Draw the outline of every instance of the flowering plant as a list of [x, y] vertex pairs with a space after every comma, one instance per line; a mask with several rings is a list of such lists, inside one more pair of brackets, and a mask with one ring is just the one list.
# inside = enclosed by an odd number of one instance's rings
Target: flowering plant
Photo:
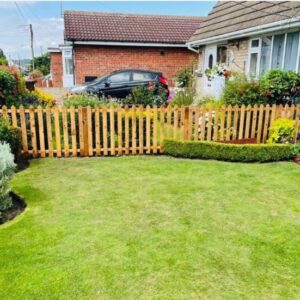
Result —
[[214, 79], [217, 76], [228, 78], [232, 76], [232, 72], [228, 67], [226, 64], [217, 64], [211, 68], [207, 68], [205, 71], [205, 74], [208, 78], [210, 80]]

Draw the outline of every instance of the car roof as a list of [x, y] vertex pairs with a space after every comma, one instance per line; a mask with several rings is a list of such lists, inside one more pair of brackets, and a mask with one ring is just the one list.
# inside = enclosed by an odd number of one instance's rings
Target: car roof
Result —
[[161, 74], [161, 72], [149, 70], [133, 69], [124, 69], [122, 70], [117, 70], [110, 73], [111, 74], [122, 72], [139, 72], [150, 73]]

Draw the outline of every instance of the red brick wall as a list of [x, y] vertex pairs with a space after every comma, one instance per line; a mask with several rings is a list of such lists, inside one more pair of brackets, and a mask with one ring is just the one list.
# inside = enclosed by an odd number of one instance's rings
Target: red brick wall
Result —
[[[187, 65], [193, 58], [197, 61], [197, 54], [185, 48], [165, 48], [125, 47], [103, 46], [75, 46], [74, 52], [75, 52], [76, 83], [83, 83], [85, 76], [101, 76], [116, 70], [125, 69], [141, 69], [159, 71], [168, 79], [170, 87], [174, 85], [175, 75], [179, 69]], [[161, 55], [161, 51], [164, 51], [164, 55]]]
[[53, 87], [62, 87], [63, 83], [62, 82], [63, 71], [62, 60], [62, 54], [60, 51], [59, 53], [55, 52], [51, 52], [50, 55], [50, 71], [52, 75], [52, 81]]

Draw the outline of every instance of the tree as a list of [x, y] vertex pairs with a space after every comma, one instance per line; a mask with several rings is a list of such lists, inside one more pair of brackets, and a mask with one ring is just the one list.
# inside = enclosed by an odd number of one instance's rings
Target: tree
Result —
[[6, 56], [5, 57], [4, 53], [2, 49], [0, 49], [0, 65], [8, 65], [8, 62]]
[[[43, 73], [43, 75], [46, 75], [50, 73], [50, 57], [49, 53], [45, 53], [38, 57], [34, 58], [34, 64], [35, 68]], [[31, 62], [31, 69], [32, 67], [32, 60]]]

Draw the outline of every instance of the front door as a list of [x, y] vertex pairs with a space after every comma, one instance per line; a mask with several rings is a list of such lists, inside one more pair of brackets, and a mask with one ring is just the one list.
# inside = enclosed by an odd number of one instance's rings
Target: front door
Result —
[[[225, 82], [224, 77], [216, 76], [212, 77], [214, 78], [209, 78], [208, 76], [204, 75], [204, 93], [207, 95], [212, 95], [216, 97], [220, 97], [223, 91], [224, 86]], [[204, 69], [205, 70], [209, 68], [211, 68], [217, 64], [217, 45], [212, 45], [210, 46], [206, 46], [205, 50]]]

